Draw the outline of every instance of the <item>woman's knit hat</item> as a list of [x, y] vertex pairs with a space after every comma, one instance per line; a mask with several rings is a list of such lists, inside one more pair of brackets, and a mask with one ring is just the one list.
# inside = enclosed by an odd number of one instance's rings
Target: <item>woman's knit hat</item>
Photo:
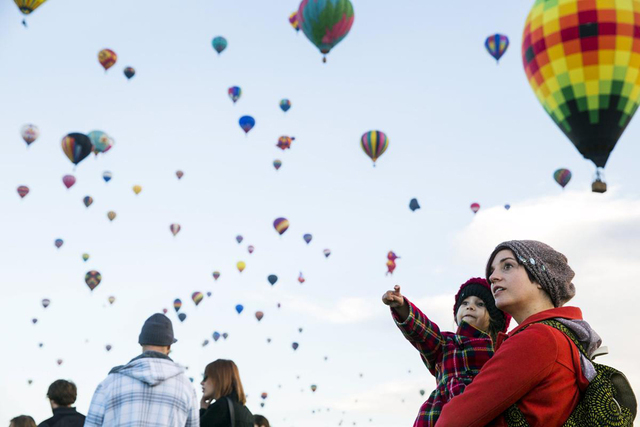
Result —
[[483, 300], [490, 317], [495, 322], [497, 331], [505, 332], [508, 328], [511, 318], [511, 316], [496, 307], [494, 298], [489, 283], [484, 278], [471, 278], [461, 286], [455, 297], [455, 303], [453, 309], [455, 317], [462, 302], [469, 296], [475, 296]]
[[575, 274], [568, 264], [566, 256], [547, 245], [538, 241], [528, 240], [514, 240], [501, 243], [493, 251], [488, 261], [486, 269], [486, 276], [488, 281], [492, 272], [491, 267], [495, 257], [498, 252], [505, 249], [511, 250], [517, 258], [519, 264], [523, 265], [530, 274], [542, 287], [549, 296], [555, 307], [561, 307], [575, 296], [575, 287], [571, 281]]

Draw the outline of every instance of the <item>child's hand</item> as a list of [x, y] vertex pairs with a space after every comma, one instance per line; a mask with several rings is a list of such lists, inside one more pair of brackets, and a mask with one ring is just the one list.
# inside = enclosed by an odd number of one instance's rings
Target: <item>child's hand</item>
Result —
[[383, 303], [393, 308], [401, 308], [404, 304], [404, 298], [400, 292], [400, 286], [396, 285], [393, 291], [388, 291], [383, 295], [382, 299]]

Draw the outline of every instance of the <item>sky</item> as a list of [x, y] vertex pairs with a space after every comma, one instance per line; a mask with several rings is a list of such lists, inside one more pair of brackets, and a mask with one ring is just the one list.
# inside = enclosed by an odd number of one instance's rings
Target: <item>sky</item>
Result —
[[[170, 356], [186, 368], [198, 393], [205, 365], [221, 357], [237, 362], [252, 413], [264, 414], [275, 427], [344, 425], [391, 427], [410, 425], [435, 382], [397, 328], [380, 296], [395, 285], [444, 330], [454, 329], [452, 308], [458, 287], [470, 277], [481, 276], [490, 251], [504, 239], [538, 239], [566, 254], [575, 273], [576, 297], [568, 304], [578, 306], [611, 351], [599, 360], [625, 372], [636, 391], [640, 385], [636, 342], [631, 340], [640, 292], [635, 285], [640, 249], [640, 210], [639, 125], [633, 119], [609, 159], [604, 176], [610, 189], [604, 195], [590, 192], [595, 167], [577, 151], [541, 108], [526, 79], [520, 55], [521, 34], [532, 1], [444, 2], [353, 0], [356, 19], [349, 35], [321, 63], [322, 54], [286, 20], [299, 4], [295, 1], [218, 0], [182, 2], [50, 0], [27, 18], [28, 29], [13, 1], [0, 0], [0, 216], [4, 228], [0, 248], [0, 318], [5, 342], [0, 358], [0, 425], [18, 414], [30, 414], [39, 422], [51, 415], [45, 390], [57, 378], [73, 380], [78, 386], [77, 410], [86, 414], [94, 390], [111, 368], [139, 355], [138, 335], [145, 318], [166, 308], [178, 339]], [[75, 167], [61, 151], [60, 141], [67, 133], [105, 130], [116, 142], [108, 154], [88, 158]], [[390, 145], [375, 167], [359, 146], [362, 133], [378, 129], [388, 134]], [[510, 36], [511, 46], [498, 65], [483, 48], [487, 35], [498, 32]], [[27, 149], [19, 134], [25, 123], [37, 124], [42, 136]], [[119, 61], [106, 73], [97, 61], [97, 52], [104, 48], [115, 50]], [[563, 191], [551, 178], [557, 168], [570, 168], [574, 177]], [[83, 280], [87, 270], [99, 270], [103, 280], [92, 293]], [[256, 126], [246, 137], [237, 122], [245, 113], [256, 118]], [[210, 47], [213, 36], [226, 36], [229, 46], [220, 56]], [[394, 275], [386, 275], [386, 253], [391, 250], [400, 256]], [[287, 217], [291, 227], [280, 237], [272, 227], [275, 218]], [[274, 146], [281, 135], [296, 136], [291, 149], [283, 152]], [[171, 304], [180, 297], [187, 320], [180, 322]], [[243, 92], [235, 106], [226, 94], [236, 84]], [[196, 291], [213, 293], [196, 307], [190, 296]], [[66, 190], [60, 178], [73, 173], [78, 183]], [[136, 76], [128, 81], [122, 72], [127, 65], [136, 68]], [[24, 200], [15, 193], [19, 184], [31, 187]], [[415, 196], [422, 208], [412, 213], [407, 204]], [[286, 114], [278, 106], [285, 97], [293, 106]], [[168, 230], [171, 223], [182, 225], [177, 237]], [[87, 209], [81, 200], [89, 194], [95, 202]], [[475, 201], [482, 207], [475, 216], [468, 207]], [[109, 184], [101, 178], [106, 169], [114, 174]], [[213, 331], [230, 335], [213, 343]], [[280, 278], [273, 287], [266, 280], [271, 273]], [[246, 261], [246, 271], [238, 273], [236, 262]], [[273, 159], [282, 159], [282, 169], [273, 170]], [[307, 232], [314, 236], [309, 246], [301, 238]], [[118, 215], [111, 223], [106, 216], [111, 209]], [[56, 238], [65, 240], [60, 250], [53, 245]], [[260, 323], [253, 315], [257, 310], [265, 313]]]

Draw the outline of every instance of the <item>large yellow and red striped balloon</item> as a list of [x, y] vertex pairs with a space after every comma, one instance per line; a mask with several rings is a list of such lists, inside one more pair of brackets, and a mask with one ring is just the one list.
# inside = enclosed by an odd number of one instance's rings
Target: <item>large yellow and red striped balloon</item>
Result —
[[388, 147], [389, 143], [389, 139], [383, 132], [379, 131], [370, 131], [363, 134], [361, 138], [361, 144], [362, 148], [367, 155], [373, 160], [374, 166], [377, 159], [385, 152]]

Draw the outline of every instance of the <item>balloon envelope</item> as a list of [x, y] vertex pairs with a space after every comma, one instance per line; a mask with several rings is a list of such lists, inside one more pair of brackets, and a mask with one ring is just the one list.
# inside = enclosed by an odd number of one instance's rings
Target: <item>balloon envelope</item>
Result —
[[14, 0], [15, 3], [23, 14], [27, 15], [31, 13], [46, 1], [47, 0]]
[[192, 299], [194, 302], [197, 307], [202, 300], [203, 300], [204, 296], [201, 292], [194, 292], [192, 295]]
[[239, 261], [237, 264], [237, 268], [241, 274], [246, 267], [246, 263], [242, 261]]
[[254, 118], [251, 116], [246, 115], [248, 116], [243, 116], [239, 119], [239, 123], [240, 127], [244, 130], [245, 133], [247, 133], [254, 127], [256, 122]]
[[93, 202], [93, 200], [91, 196], [87, 196], [83, 198], [83, 202], [86, 207], [88, 208]]
[[71, 188], [76, 182], [76, 178], [72, 175], [64, 175], [62, 179], [63, 183], [67, 189]]
[[235, 306], [235, 309], [239, 315], [242, 312], [244, 308], [243, 305], [239, 304]]
[[331, 252], [331, 250], [329, 249], [325, 249], [323, 252], [326, 258], [328, 258], [330, 256]]
[[282, 99], [280, 102], [280, 108], [285, 112], [286, 112], [291, 108], [291, 104], [290, 100], [286, 99]]
[[84, 253], [82, 256], [83, 261], [86, 262], [90, 257], [91, 256], [87, 253]]
[[109, 296], [108, 298], [108, 302], [111, 304], [113, 304], [115, 302], [116, 298], [113, 296]]
[[20, 197], [23, 198], [28, 194], [30, 190], [29, 189], [27, 186], [19, 186], [17, 189], [17, 191]]
[[312, 235], [310, 234], [304, 234], [303, 237], [304, 241], [308, 244], [312, 241]]
[[85, 281], [87, 285], [90, 289], [92, 292], [100, 283], [102, 278], [100, 273], [97, 271], [93, 270], [88, 272], [87, 272], [85, 276]]
[[116, 63], [117, 59], [117, 54], [110, 49], [102, 49], [98, 54], [98, 59], [100, 63], [106, 71], [110, 68]]
[[137, 195], [142, 191], [142, 187], [139, 185], [134, 185], [133, 188], [134, 193]]
[[64, 243], [62, 239], [56, 239], [54, 242], [55, 246], [58, 248], [60, 248], [63, 244]]
[[105, 182], [109, 182], [112, 178], [112, 173], [109, 171], [105, 171], [103, 174], [103, 178]]
[[292, 345], [292, 349], [293, 347], [294, 351], [298, 349], [297, 348], [299, 347], [299, 345], [297, 342], [293, 342]]
[[354, 19], [354, 12], [352, 3], [348, 0], [303, 0], [299, 6], [297, 19], [300, 27], [307, 38], [325, 55], [329, 53], [331, 49], [344, 39], [352, 27]]
[[235, 104], [240, 97], [242, 92], [240, 87], [236, 86], [233, 86], [228, 89], [228, 94], [231, 99]]
[[243, 240], [243, 236], [241, 235], [237, 235], [236, 238], [237, 243], [240, 244]]
[[264, 316], [264, 313], [261, 311], [257, 311], [255, 314], [256, 319], [259, 321], [261, 321]]
[[218, 271], [214, 271], [212, 275], [213, 275], [214, 280], [216, 280], [217, 281], [220, 276], [220, 272]]
[[186, 318], [188, 316], [184, 313], [179, 313], [178, 316], [179, 320], [183, 323]]
[[300, 284], [303, 284], [305, 281], [305, 279], [301, 271], [299, 274], [298, 280]]
[[108, 219], [111, 221], [113, 221], [116, 217], [117, 216], [116, 212], [112, 211], [109, 211], [107, 214]]
[[179, 299], [175, 299], [173, 303], [174, 310], [177, 312], [179, 311], [182, 306], [182, 301]]
[[218, 54], [225, 50], [228, 44], [226, 39], [225, 38], [221, 36], [216, 36], [212, 41], [212, 45]]
[[289, 21], [290, 25], [296, 30], [297, 33], [300, 29], [300, 28], [297, 16], [298, 16], [298, 12], [297, 10], [295, 11], [289, 15]]
[[184, 173], [183, 171], [179, 170], [177, 172], [176, 170], [176, 175], [178, 179], [181, 179], [183, 177]]
[[281, 235], [285, 233], [289, 227], [289, 221], [285, 218], [280, 217], [275, 220], [274, 221], [273, 225], [276, 231]]
[[132, 67], [126, 67], [124, 70], [124, 74], [126, 77], [126, 78], [130, 80], [131, 78], [135, 76], [135, 69]]
[[181, 229], [181, 226], [178, 224], [174, 224], [176, 223], [170, 225], [170, 230], [175, 237], [180, 231]]
[[376, 160], [387, 150], [389, 143], [389, 139], [383, 132], [379, 131], [370, 131], [363, 134], [361, 138], [361, 146], [363, 150], [372, 160], [375, 164]]
[[273, 161], [273, 165], [276, 170], [279, 170], [282, 165], [282, 161], [277, 159]]
[[42, 304], [44, 308], [47, 308], [50, 304], [50, 300], [45, 298], [45, 299], [42, 300]]
[[219, 332], [215, 331], [212, 336], [214, 340], [215, 341], [217, 342], [220, 337], [221, 336]]
[[421, 208], [416, 198], [412, 198], [414, 199], [411, 199], [409, 206], [411, 210], [415, 212], [415, 210], [419, 209]]
[[470, 208], [475, 215], [479, 210], [480, 208], [480, 205], [477, 203], [472, 203], [470, 206]]
[[32, 124], [27, 124], [22, 127], [21, 131], [21, 135], [28, 147], [32, 143], [39, 137], [40, 133], [39, 129], [36, 125]]
[[571, 179], [572, 175], [571, 171], [570, 170], [561, 168], [561, 169], [556, 170], [553, 175], [555, 181], [563, 188], [568, 184]]
[[272, 274], [268, 276], [268, 280], [271, 285], [273, 285], [278, 281], [278, 277], [277, 276]]
[[490, 55], [498, 61], [503, 56], [507, 49], [509, 45], [509, 40], [507, 36], [499, 34], [493, 34], [487, 38], [485, 42], [485, 46]]
[[61, 143], [63, 151], [70, 161], [76, 165], [87, 157], [92, 152], [93, 146], [88, 136], [80, 133], [70, 133], [63, 138]]

